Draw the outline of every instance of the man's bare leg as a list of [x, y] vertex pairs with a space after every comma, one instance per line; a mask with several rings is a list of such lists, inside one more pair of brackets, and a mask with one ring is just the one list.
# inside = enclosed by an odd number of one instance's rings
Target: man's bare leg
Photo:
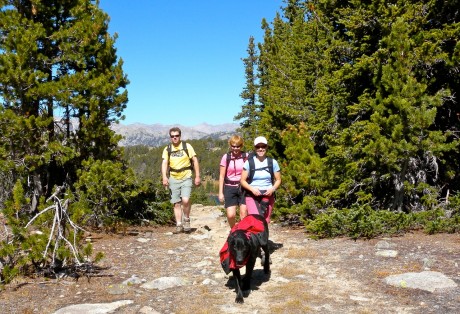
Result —
[[190, 227], [190, 219], [191, 203], [189, 198], [182, 197], [182, 210], [184, 217], [183, 216], [184, 224], [184, 232], [190, 232], [191, 228]]

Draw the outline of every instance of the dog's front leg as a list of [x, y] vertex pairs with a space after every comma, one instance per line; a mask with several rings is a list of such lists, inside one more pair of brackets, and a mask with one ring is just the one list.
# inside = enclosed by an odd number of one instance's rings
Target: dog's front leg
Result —
[[237, 296], [236, 295], [235, 302], [238, 303], [244, 303], [243, 292], [242, 288], [241, 287], [241, 277], [240, 270], [238, 269], [234, 270], [232, 270], [234, 279], [235, 281], [236, 288], [236, 292]]
[[246, 272], [243, 281], [242, 290], [245, 291], [250, 290], [250, 283], [252, 275], [256, 260], [256, 256], [257, 255], [253, 254], [248, 261], [246, 265]]

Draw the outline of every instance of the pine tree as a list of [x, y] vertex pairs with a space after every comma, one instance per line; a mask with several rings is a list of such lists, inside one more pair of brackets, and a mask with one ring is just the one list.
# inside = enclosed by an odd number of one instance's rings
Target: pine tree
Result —
[[[121, 205], [129, 203], [136, 193], [132, 177], [121, 162], [117, 162], [121, 157], [121, 151], [118, 147], [118, 138], [109, 126], [123, 118], [122, 114], [127, 102], [127, 79], [122, 69], [122, 60], [117, 58], [114, 42], [116, 38], [108, 34], [109, 17], [98, 8], [98, 1], [82, 0], [0, 0], [0, 187], [0, 209], [5, 214], [11, 239], [0, 243], [0, 259], [6, 263], [0, 274], [0, 283], [8, 282], [21, 269], [28, 269], [28, 265], [52, 268], [76, 265], [89, 262], [90, 246], [80, 252], [78, 242], [82, 231], [75, 225], [82, 223], [93, 214], [115, 214]], [[98, 191], [105, 191], [111, 187], [116, 186], [116, 193], [111, 195], [110, 202], [105, 202], [93, 213], [91, 202], [107, 198], [93, 195]], [[94, 176], [89, 180], [97, 186], [89, 185], [82, 187], [74, 183], [87, 179], [93, 171], [101, 174], [101, 170], [118, 176]], [[41, 234], [30, 233], [30, 223], [41, 230]], [[87, 165], [93, 161], [93, 168]]]
[[[442, 206], [443, 196], [459, 188], [460, 177], [458, 173], [459, 161], [458, 143], [459, 118], [456, 92], [459, 88], [458, 65], [459, 15], [454, 13], [458, 1], [432, 2], [406, 2], [356, 1], [324, 2], [289, 0], [283, 10], [284, 16], [277, 15], [271, 25], [264, 23], [265, 37], [259, 48], [258, 78], [259, 82], [258, 97], [260, 104], [259, 132], [268, 135], [281, 162], [290, 163], [288, 157], [299, 145], [284, 138], [292, 138], [293, 125], [304, 122], [309, 132], [298, 132], [309, 137], [308, 147], [314, 147], [316, 157], [321, 158], [321, 172], [315, 172], [307, 166], [302, 171], [313, 174], [321, 183], [314, 196], [302, 200], [304, 208], [312, 208], [310, 202], [327, 207], [347, 208], [353, 204], [371, 204], [374, 209], [392, 209], [398, 211], [423, 210]], [[290, 176], [284, 182], [290, 191], [309, 191], [310, 187]]]
[[447, 29], [431, 28], [433, 24], [428, 13], [436, 10], [421, 3], [404, 4], [398, 7], [375, 3], [366, 5], [335, 7], [334, 16], [340, 16], [341, 28], [348, 30], [341, 36], [353, 43], [353, 51], [357, 52], [338, 74], [342, 75], [341, 83], [345, 85], [349, 104], [341, 115], [341, 120], [346, 122], [342, 131], [329, 142], [329, 164], [336, 177], [334, 181], [342, 183], [335, 187], [336, 197], [344, 199], [350, 204], [358, 200], [362, 202], [372, 202], [376, 208], [390, 208], [400, 211], [422, 210], [432, 208], [441, 194], [441, 187], [448, 182], [440, 183], [439, 178], [447, 176], [439, 172], [443, 157], [455, 152], [457, 141], [448, 139], [450, 132], [443, 132], [441, 127], [435, 123], [440, 108], [444, 107], [451, 96], [448, 85], [438, 85], [439, 79], [445, 75], [440, 73], [435, 77], [430, 69], [432, 62], [437, 58], [446, 60], [447, 54], [441, 53], [434, 58], [426, 51], [443, 49], [436, 41], [436, 37], [443, 34]]
[[85, 0], [71, 1], [2, 1], [0, 13], [0, 96], [1, 101], [0, 116], [2, 135], [0, 142], [4, 172], [13, 171], [17, 177], [23, 179], [31, 178], [33, 189], [29, 192], [34, 198], [32, 211], [36, 210], [39, 197], [51, 195], [54, 186], [76, 181], [76, 172], [82, 161], [92, 157], [96, 159], [112, 159], [120, 156], [117, 146], [118, 139], [110, 128], [110, 124], [120, 119], [127, 102], [126, 86], [129, 82], [122, 70], [122, 61], [117, 59], [113, 38], [108, 33], [108, 16], [98, 8], [98, 2]]
[[236, 115], [234, 119], [237, 120], [242, 120], [240, 124], [243, 138], [252, 139], [256, 137], [258, 133], [257, 130], [257, 124], [260, 119], [260, 108], [258, 103], [257, 94], [258, 86], [256, 72], [258, 57], [254, 41], [254, 37], [250, 36], [249, 42], [247, 50], [248, 56], [242, 60], [244, 64], [245, 70], [246, 85], [240, 95], [240, 96], [245, 102], [242, 107], [241, 112]]

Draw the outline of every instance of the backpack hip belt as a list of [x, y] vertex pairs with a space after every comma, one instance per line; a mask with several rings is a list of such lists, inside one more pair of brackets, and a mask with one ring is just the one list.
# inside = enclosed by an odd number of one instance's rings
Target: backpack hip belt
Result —
[[239, 179], [238, 181], [231, 180], [227, 178], [225, 178], [224, 181], [225, 184], [231, 185], [235, 185], [240, 184], [240, 183]]

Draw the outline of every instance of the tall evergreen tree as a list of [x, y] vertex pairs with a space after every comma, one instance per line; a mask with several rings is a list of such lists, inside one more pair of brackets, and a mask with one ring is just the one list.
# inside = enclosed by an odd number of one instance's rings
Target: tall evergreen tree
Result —
[[256, 72], [258, 61], [258, 56], [256, 47], [254, 41], [254, 37], [250, 36], [247, 50], [248, 56], [242, 60], [244, 64], [245, 70], [246, 85], [240, 95], [244, 102], [245, 102], [242, 107], [242, 111], [235, 116], [234, 120], [242, 120], [240, 124], [243, 137], [247, 139], [254, 139], [257, 135], [257, 125], [260, 118], [260, 106], [257, 99], [258, 89], [258, 81]]
[[127, 102], [126, 86], [128, 81], [122, 69], [122, 61], [117, 58], [114, 42], [117, 37], [111, 37], [108, 32], [109, 17], [98, 8], [99, 1], [81, 0], [56, 1], [52, 0], [1, 0], [0, 6], [0, 127], [2, 135], [0, 139], [0, 149], [2, 164], [0, 171], [14, 173], [15, 179], [29, 181], [29, 195], [33, 197], [32, 210], [35, 210], [40, 196], [50, 196], [54, 186], [75, 182], [76, 172], [83, 160], [92, 159], [111, 159], [121, 157], [117, 145], [118, 139], [110, 128], [110, 124], [120, 119]]
[[[98, 8], [99, 1], [79, 0], [0, 0], [0, 187], [0, 208], [8, 224], [4, 226], [9, 239], [0, 239], [0, 259], [3, 264], [0, 274], [0, 283], [9, 282], [20, 271], [47, 267], [52, 271], [59, 267], [73, 268], [92, 261], [92, 249], [90, 244], [83, 248], [79, 242], [81, 230], [76, 226], [91, 221], [98, 223], [120, 212], [121, 206], [126, 213], [133, 199], [138, 193], [133, 175], [121, 160], [121, 152], [117, 144], [118, 138], [109, 126], [123, 118], [122, 114], [127, 102], [127, 79], [122, 69], [122, 61], [117, 58], [114, 44], [115, 38], [108, 34], [109, 17]], [[40, 230], [41, 234], [29, 232], [31, 225]]]
[[[458, 138], [459, 118], [456, 92], [460, 86], [458, 72], [459, 61], [458, 46], [460, 35], [459, 16], [454, 8], [459, 1], [430, 2], [422, 1], [403, 2], [361, 1], [308, 1], [288, 0], [283, 11], [284, 17], [276, 16], [270, 29], [268, 22], [263, 25], [265, 32], [264, 41], [259, 44], [259, 97], [261, 112], [257, 130], [270, 136], [281, 161], [289, 163], [288, 155], [294, 157], [293, 150], [299, 149], [299, 141], [289, 142], [297, 128], [293, 126], [305, 121], [306, 129], [299, 128], [299, 133], [308, 136], [307, 146], [315, 148], [315, 158], [321, 158], [321, 172], [305, 166], [303, 170], [316, 178], [320, 189], [312, 190], [312, 186], [288, 176], [285, 183], [290, 193], [314, 196], [303, 198], [302, 202], [313, 202], [317, 206], [344, 208], [357, 203], [369, 203], [376, 209], [392, 209], [398, 211], [424, 210], [441, 205], [443, 198], [450, 192], [459, 190], [459, 165]], [[313, 208], [309, 203], [304, 208]]]
[[443, 49], [434, 38], [442, 35], [446, 28], [433, 28], [428, 14], [435, 9], [423, 3], [407, 3], [391, 6], [378, 2], [370, 4], [350, 2], [331, 9], [340, 29], [347, 30], [340, 36], [352, 42], [354, 54], [349, 54], [350, 60], [338, 74], [347, 74], [340, 79], [345, 85], [349, 104], [341, 116], [345, 128], [329, 144], [329, 164], [337, 177], [334, 181], [342, 183], [335, 190], [349, 205], [357, 200], [371, 203], [377, 208], [390, 208], [400, 211], [421, 210], [431, 208], [441, 196], [441, 187], [448, 182], [440, 183], [440, 165], [445, 164], [442, 157], [455, 152], [457, 140], [448, 140], [449, 132], [445, 132], [435, 124], [438, 108], [442, 108], [450, 97], [450, 87], [438, 85], [437, 80], [445, 74], [435, 76], [425, 70], [431, 68], [432, 56], [426, 52], [431, 49]]

